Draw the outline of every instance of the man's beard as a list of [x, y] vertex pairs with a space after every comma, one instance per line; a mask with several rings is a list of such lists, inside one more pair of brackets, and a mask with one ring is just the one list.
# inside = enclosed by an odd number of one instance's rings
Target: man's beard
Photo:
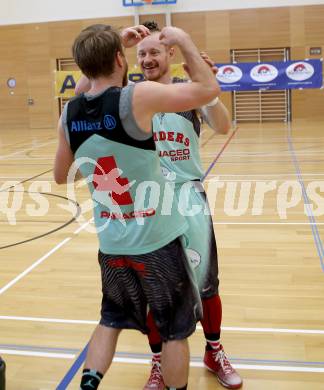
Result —
[[[163, 68], [159, 65], [157, 74], [154, 71], [154, 75], [149, 75], [148, 77], [144, 77], [147, 79], [145, 80], [153, 81], [157, 82], [158, 81], [168, 72], [168, 68], [169, 67], [165, 66]], [[145, 73], [142, 68], [144, 75], [145, 76]]]

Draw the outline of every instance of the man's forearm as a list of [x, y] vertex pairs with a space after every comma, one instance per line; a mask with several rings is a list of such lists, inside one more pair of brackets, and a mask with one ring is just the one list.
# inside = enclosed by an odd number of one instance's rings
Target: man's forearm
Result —
[[223, 134], [227, 134], [231, 127], [231, 122], [229, 113], [227, 109], [223, 103], [219, 99], [216, 105], [210, 106], [206, 105], [201, 108], [201, 112], [204, 119], [210, 127], [218, 133]]

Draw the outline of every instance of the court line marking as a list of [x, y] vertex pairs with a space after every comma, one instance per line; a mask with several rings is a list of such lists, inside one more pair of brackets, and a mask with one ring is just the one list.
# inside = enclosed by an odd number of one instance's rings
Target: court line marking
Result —
[[[31, 163], [27, 162], [25, 163], [24, 161], [24, 167], [38, 167], [42, 166], [47, 167], [52, 166], [52, 164], [48, 162], [49, 163], [44, 163], [38, 162], [40, 163], [35, 162]], [[11, 164], [7, 162], [11, 160], [7, 160], [6, 162], [1, 162], [1, 167], [7, 167], [17, 169], [17, 163], [14, 163], [18, 160], [17, 159], [13, 159]]]
[[28, 177], [24, 177], [10, 176], [0, 176], [0, 179], [7, 179], [16, 180], [20, 179], [25, 180], [23, 179], [28, 179]]
[[318, 230], [316, 221], [311, 205], [306, 189], [303, 179], [302, 172], [300, 166], [293, 143], [291, 135], [291, 125], [289, 121], [287, 128], [287, 141], [291, 155], [291, 159], [295, 168], [297, 178], [302, 188], [302, 193], [304, 201], [305, 210], [307, 211], [307, 217], [308, 217], [316, 247], [319, 258], [322, 271], [324, 272], [324, 249], [322, 241]]
[[[244, 370], [274, 371], [289, 372], [301, 372], [324, 373], [324, 368], [320, 367], [312, 367], [277, 365], [251, 364], [233, 363], [234, 368]], [[61, 353], [31, 352], [24, 350], [20, 350], [0, 349], [1, 354], [21, 356], [51, 358], [70, 359], [74, 359], [76, 355], [75, 354]], [[67, 374], [56, 388], [56, 390], [65, 390], [72, 380], [82, 364], [83, 356], [86, 352], [84, 349], [79, 356], [78, 364], [72, 366], [68, 376]], [[144, 365], [150, 365], [150, 359], [140, 358], [119, 357], [117, 356], [113, 358], [113, 363], [139, 364]], [[203, 362], [199, 361], [194, 361], [190, 360], [190, 367], [203, 368], [204, 366]], [[276, 363], [280, 363], [280, 361], [275, 361]], [[313, 362], [309, 362], [310, 366]]]
[[[324, 361], [314, 361], [292, 360], [272, 359], [262, 358], [264, 359], [252, 358], [243, 358], [231, 356], [230, 359], [234, 364], [241, 364], [256, 365], [265, 364], [273, 366], [276, 365], [285, 366], [310, 367], [317, 367], [324, 368]], [[42, 353], [34, 356], [43, 356], [44, 353], [55, 354], [60, 354], [63, 358], [67, 356], [69, 358], [71, 354], [75, 356], [80, 353], [77, 349], [55, 348], [43, 346], [40, 347], [36, 346], [22, 345], [0, 344], [0, 350], [5, 351], [9, 353], [17, 351], [22, 354], [25, 352], [31, 352]], [[132, 359], [136, 361], [141, 360], [146, 363], [150, 363], [152, 356], [150, 353], [138, 353], [117, 351], [115, 357], [122, 359]], [[193, 363], [198, 363], [202, 362], [202, 356], [195, 356], [191, 355], [190, 361]]]
[[[313, 367], [315, 368], [305, 367], [283, 366], [260, 365], [258, 365], [236, 364], [233, 365], [236, 369], [241, 370], [249, 370], [270, 371], [291, 372], [299, 372], [324, 373], [324, 368], [319, 368]], [[205, 367], [202, 363], [199, 363], [202, 364], [195, 367]]]
[[[71, 237], [67, 237], [53, 248], [24, 271], [6, 285], [2, 288], [0, 290], [0, 295], [2, 294], [34, 269], [51, 255], [63, 246], [69, 241], [73, 238]], [[91, 218], [87, 223], [84, 224], [75, 231], [74, 234], [77, 234], [87, 226], [92, 220]]]
[[203, 148], [209, 143], [213, 140], [215, 139], [217, 133], [215, 132], [213, 132], [207, 139], [203, 140], [202, 141], [202, 137], [199, 137], [199, 147], [202, 149]]
[[[283, 157], [289, 157], [289, 150], [283, 150], [285, 151], [277, 152], [227, 152], [227, 156], [230, 157]], [[298, 156], [305, 156], [322, 155], [323, 151], [321, 150], [317, 150], [319, 151], [297, 151], [296, 154]], [[209, 152], [205, 152], [204, 154], [203, 152], [203, 157], [213, 157], [215, 153]]]
[[[255, 333], [253, 332], [262, 333], [273, 333], [294, 334], [315, 334], [324, 335], [324, 328], [323, 330], [311, 329], [298, 329], [278, 328], [274, 328], [266, 327], [268, 328], [248, 327], [233, 327], [225, 326], [220, 328], [222, 331], [235, 332], [248, 332]], [[201, 330], [202, 332], [202, 326], [198, 325], [197, 326], [197, 330]]]
[[[302, 334], [319, 334], [324, 335], [324, 330], [314, 329], [304, 329], [272, 328], [268, 327], [264, 328], [256, 327], [245, 327], [225, 326], [221, 326], [222, 331], [237, 332], [242, 332], [275, 333], [279, 333]], [[0, 316], [0, 320], [7, 321], [25, 321], [34, 322], [57, 323], [68, 324], [91, 325], [97, 325], [99, 322], [99, 318], [97, 321], [93, 320], [79, 320], [67, 319], [55, 318], [35, 317], [13, 316]], [[202, 330], [201, 326], [197, 324], [197, 330]]]
[[[237, 364], [242, 363], [247, 363], [258, 364], [262, 363], [267, 364], [276, 364], [276, 363], [288, 365], [296, 365], [299, 367], [312, 365], [313, 366], [324, 367], [324, 361], [317, 361], [287, 360], [275, 359], [241, 358], [233, 356], [230, 356], [230, 360]], [[147, 358], [150, 362], [152, 358], [152, 353], [141, 353], [123, 352], [119, 351], [115, 353], [117, 357], [134, 358]], [[202, 357], [200, 356], [191, 356], [191, 362], [202, 362]]]
[[[236, 364], [232, 364], [234, 368], [244, 370], [251, 370], [272, 371], [295, 372], [307, 372], [320, 373], [324, 373], [324, 368], [312, 367], [287, 366], [264, 365], [250, 364]], [[135, 358], [128, 358], [114, 357], [113, 362], [133, 364], [150, 364], [150, 360]], [[190, 367], [201, 368], [205, 368], [203, 362], [190, 361]], [[59, 388], [56, 389], [59, 390]]]
[[[283, 178], [263, 179], [264, 180], [258, 179], [253, 179], [249, 178], [245, 179], [233, 179], [225, 178], [227, 179], [222, 179], [218, 177], [218, 182], [227, 183], [227, 182], [234, 183], [257, 183], [261, 182], [262, 183], [267, 181], [268, 182], [273, 181], [279, 184], [280, 183], [284, 183], [287, 181], [299, 182], [298, 181], [297, 179], [292, 177], [288, 178]], [[310, 182], [319, 181], [323, 182], [323, 178], [322, 177], [317, 179], [311, 178], [312, 177], [304, 179], [304, 182]], [[212, 179], [208, 179], [210, 180], [205, 180], [205, 184], [213, 180]]]
[[[24, 177], [14, 177], [10, 176], [12, 177], [4, 177], [6, 178], [0, 177], [0, 179], [5, 179], [9, 181], [22, 180], [27, 180], [23, 182], [29, 181], [28, 178]], [[56, 183], [54, 179], [50, 178], [43, 177], [36, 181], [41, 182], [45, 182]], [[21, 182], [20, 182], [16, 184], [21, 184]], [[4, 182], [1, 184], [5, 184]]]
[[65, 319], [53, 318], [33, 317], [13, 316], [0, 316], [0, 320], [21, 321], [42, 322], [49, 323], [53, 323], [74, 324], [83, 324], [96, 325], [99, 323], [99, 319], [98, 321], [90, 320], [75, 320]]
[[[268, 176], [273, 177], [271, 176], [278, 177], [285, 177], [290, 176], [294, 178], [296, 177], [296, 173], [276, 173], [268, 174], [270, 173], [267, 173], [263, 174], [209, 174], [209, 177], [263, 177]], [[304, 173], [303, 176], [324, 176], [324, 173]]]
[[[20, 146], [18, 147], [25, 147], [30, 145], [31, 146], [35, 146], [35, 142], [36, 144], [38, 141], [37, 137], [35, 140], [35, 138], [29, 141], [25, 141], [10, 143], [4, 143], [1, 145], [2, 149], [14, 147]], [[56, 140], [56, 137], [55, 137], [49, 136], [51, 137], [44, 137], [43, 141], [45, 142], [52, 141]], [[47, 127], [46, 129], [48, 129]]]
[[281, 225], [295, 226], [306, 225], [306, 226], [313, 225], [321, 226], [324, 225], [324, 222], [232, 222], [223, 221], [219, 222], [213, 222], [213, 225], [272, 225], [276, 226]]
[[204, 181], [209, 174], [226, 148], [234, 137], [239, 129], [239, 127], [237, 127], [231, 134], [223, 145], [221, 149], [216, 156], [209, 166], [205, 172], [203, 177], [201, 178], [201, 182], [205, 182]]
[[[295, 178], [297, 174], [293, 173], [266, 173], [262, 174], [210, 174], [207, 176], [212, 177], [264, 177], [287, 177], [287, 176]], [[22, 177], [12, 176], [0, 176], [0, 179], [7, 179], [16, 180], [21, 179], [26, 180], [24, 179], [30, 180], [34, 178], [34, 177], [31, 178], [26, 176]], [[314, 173], [308, 172], [310, 173], [303, 173], [303, 176], [313, 176], [317, 177], [317, 176], [321, 177], [324, 176], [324, 173]], [[50, 170], [43, 173], [40, 175], [44, 175], [47, 172], [49, 172], [53, 170], [51, 168]], [[47, 181], [54, 182], [56, 181], [55, 180], [51, 178]], [[46, 178], [42, 178], [42, 180], [47, 180]], [[204, 180], [208, 182], [209, 179]]]
[[[61, 225], [51, 230], [37, 236], [27, 239], [9, 244], [4, 245], [0, 246], [0, 250], [6, 249], [12, 247], [27, 243], [45, 237], [66, 227], [75, 221], [79, 216], [81, 212], [81, 209], [78, 203], [73, 200], [57, 194], [55, 194], [52, 192], [48, 193], [44, 192], [37, 192], [27, 191], [23, 190], [23, 191], [11, 189], [12, 190], [8, 189], [8, 192], [20, 192], [32, 194], [36, 194], [34, 193], [40, 194], [51, 197], [58, 198], [65, 200], [72, 203], [76, 207], [76, 211], [73, 217], [66, 222], [65, 222]], [[11, 187], [15, 187], [15, 184], [14, 186]]]
[[92, 218], [83, 224], [72, 233], [76, 235], [79, 233], [83, 230], [91, 223], [94, 221], [94, 218]]
[[60, 353], [40, 352], [22, 350], [0, 349], [0, 354], [5, 355], [5, 354], [9, 355], [26, 356], [38, 357], [53, 358], [73, 359], [75, 358], [75, 354]]
[[[220, 164], [235, 165], [247, 165], [256, 164], [256, 161], [248, 161], [250, 160], [244, 161], [240, 160], [234, 161], [233, 162], [231, 158], [231, 161], [225, 161], [219, 162], [219, 166]], [[291, 158], [289, 160], [288, 155], [286, 160], [263, 160], [262, 163], [265, 164], [283, 164], [292, 163]], [[316, 164], [323, 163], [324, 159], [318, 159], [314, 160], [303, 160], [299, 161], [305, 164]]]
[[8, 283], [3, 287], [0, 290], [0, 295], [1, 295], [20, 280], [34, 269], [39, 265], [51, 255], [63, 246], [69, 241], [71, 240], [71, 237], [68, 237], [62, 241], [53, 248], [39, 259], [36, 261], [29, 267], [15, 278]]
[[15, 152], [5, 155], [0, 155], [0, 160], [3, 160], [7, 158], [12, 156], [16, 156], [18, 154], [23, 153], [37, 149], [41, 147], [56, 143], [57, 143], [57, 140], [52, 140], [54, 141], [44, 142], [46, 143], [36, 145], [31, 148], [23, 149], [24, 150], [19, 150]]
[[[47, 170], [39, 174], [37, 174], [31, 177], [25, 179], [21, 181], [6, 188], [0, 190], [0, 192], [4, 192], [9, 190], [15, 187], [20, 184], [23, 184], [27, 182], [42, 176], [47, 173], [51, 172], [53, 170], [51, 169], [49, 170]], [[11, 181], [15, 181], [14, 179]], [[4, 182], [3, 184], [5, 184]]]
[[19, 351], [38, 352], [55, 353], [68, 354], [72, 354], [76, 355], [79, 351], [79, 349], [73, 348], [75, 349], [67, 348], [56, 348], [44, 346], [27, 345], [23, 344], [18, 345], [16, 344], [0, 344], [0, 349], [2, 350], [7, 349], [5, 350], [15, 351], [15, 350]]
[[[234, 364], [233, 366], [238, 369], [260, 370], [267, 371], [274, 371], [297, 372], [313, 372], [320, 373], [324, 372], [324, 368], [313, 367], [291, 366], [260, 365], [254, 364]], [[56, 390], [65, 390], [71, 382], [80, 368], [86, 355], [88, 347], [88, 343], [85, 348], [81, 352], [67, 373], [56, 388]], [[150, 364], [150, 359], [123, 357], [115, 356], [112, 361], [116, 363], [139, 364], [143, 364], [147, 365]], [[199, 361], [190, 361], [190, 367], [204, 367], [203, 362]], [[276, 362], [280, 364], [280, 361]], [[308, 362], [303, 362], [307, 364]]]
[[[291, 174], [272, 174], [256, 175], [252, 175], [221, 174], [211, 174], [207, 175], [212, 178], [210, 179], [206, 179], [205, 182], [213, 181], [211, 180], [215, 177], [222, 179], [219, 181], [223, 181], [225, 182], [229, 181], [242, 182], [250, 181], [254, 182], [258, 182], [262, 180], [262, 178], [268, 177], [270, 178], [266, 180], [283, 181], [286, 179], [295, 179], [296, 174]], [[6, 179], [11, 181], [18, 180], [23, 180], [30, 181], [31, 178], [26, 177], [6, 176], [7, 177], [0, 176], [0, 179]], [[303, 174], [303, 176], [316, 177], [324, 177], [324, 173], [313, 173], [308, 174]], [[50, 178], [42, 178], [37, 181], [56, 183], [54, 179]], [[247, 177], [244, 179], [236, 179], [236, 177]], [[313, 180], [311, 178], [303, 179], [307, 181]], [[22, 184], [21, 182], [16, 184]], [[223, 178], [228, 178], [224, 180]]]
[[[234, 144], [254, 144], [263, 145], [265, 140], [262, 138], [260, 139], [256, 137], [255, 138], [251, 137], [236, 139]], [[296, 143], [313, 143], [324, 142], [324, 137], [295, 137]], [[266, 142], [271, 143], [274, 141], [281, 141], [278, 143], [281, 143], [286, 144], [286, 140], [285, 137], [274, 137], [270, 138], [266, 137]], [[243, 130], [247, 128], [248, 127], [243, 125]], [[209, 133], [215, 132], [212, 130]], [[221, 141], [216, 143], [221, 144]], [[220, 136], [220, 134], [217, 135]], [[261, 142], [256, 142], [259, 141]]]
[[65, 390], [73, 379], [76, 374], [80, 368], [86, 358], [86, 356], [88, 348], [89, 343], [87, 343], [87, 344], [83, 349], [68, 371], [63, 378], [59, 384], [56, 388], [56, 390]]

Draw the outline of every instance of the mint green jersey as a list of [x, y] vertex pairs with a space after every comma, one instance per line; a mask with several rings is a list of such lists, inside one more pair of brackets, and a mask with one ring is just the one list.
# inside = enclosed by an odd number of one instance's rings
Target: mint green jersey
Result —
[[194, 110], [192, 111], [176, 113], [159, 113], [154, 116], [153, 121], [154, 140], [159, 154], [162, 171], [165, 177], [177, 183], [184, 183], [193, 180], [200, 180], [203, 176], [203, 171], [199, 151], [200, 122]]
[[[118, 168], [122, 173], [117, 180], [121, 184], [134, 182], [129, 189], [120, 195], [116, 193], [112, 196], [105, 190], [99, 190], [100, 183], [90, 182], [88, 186], [95, 204], [93, 211], [99, 239], [101, 252], [112, 254], [139, 254], [151, 252], [162, 247], [183, 233], [187, 227], [177, 209], [175, 199], [168, 197], [168, 191], [164, 188], [170, 184], [165, 183], [155, 151], [144, 150], [124, 145], [94, 135], [80, 146], [75, 155], [76, 159], [86, 157], [97, 161], [96, 174], [101, 175], [101, 167], [105, 173], [111, 172], [111, 168]], [[94, 165], [90, 162], [84, 162], [80, 169], [83, 177], [91, 177], [94, 172]], [[163, 202], [175, 202], [171, 210], [167, 209], [166, 213], [162, 212]]]

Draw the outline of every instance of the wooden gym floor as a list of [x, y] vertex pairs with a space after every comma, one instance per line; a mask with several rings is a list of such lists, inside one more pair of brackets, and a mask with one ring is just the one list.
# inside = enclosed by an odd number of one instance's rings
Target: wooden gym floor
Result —
[[[324, 135], [322, 122], [293, 122], [290, 128], [283, 124], [241, 124], [234, 136], [215, 136], [209, 128], [204, 130], [201, 141], [203, 163], [206, 170], [210, 168], [206, 181], [210, 202], [214, 209], [214, 220], [219, 252], [221, 295], [223, 303], [223, 328], [222, 339], [226, 352], [245, 380], [243, 390], [319, 390], [324, 388], [324, 208]], [[0, 353], [7, 362], [7, 390], [53, 390], [60, 384], [86, 345], [98, 319], [100, 302], [100, 276], [96, 257], [97, 241], [95, 234], [87, 232], [85, 223], [92, 217], [88, 212], [80, 222], [71, 221], [77, 210], [65, 186], [58, 187], [53, 181], [51, 172], [56, 144], [56, 131], [51, 129], [25, 130], [0, 129]], [[119, 339], [117, 359], [102, 383], [101, 389], [123, 390], [142, 389], [149, 372], [149, 350], [145, 336], [133, 331], [124, 331]], [[204, 340], [202, 331], [200, 326], [190, 340], [192, 365], [188, 387], [193, 390], [222, 389], [215, 377], [202, 367]], [[78, 202], [85, 208], [88, 197], [86, 187], [81, 187], [76, 190]], [[80, 374], [78, 370], [68, 389], [78, 389]], [[216, 177], [219, 185], [216, 200], [212, 190]], [[265, 193], [262, 208], [262, 187], [272, 189]], [[48, 212], [44, 213], [39, 202], [48, 207]], [[314, 209], [309, 206], [315, 200]]]

